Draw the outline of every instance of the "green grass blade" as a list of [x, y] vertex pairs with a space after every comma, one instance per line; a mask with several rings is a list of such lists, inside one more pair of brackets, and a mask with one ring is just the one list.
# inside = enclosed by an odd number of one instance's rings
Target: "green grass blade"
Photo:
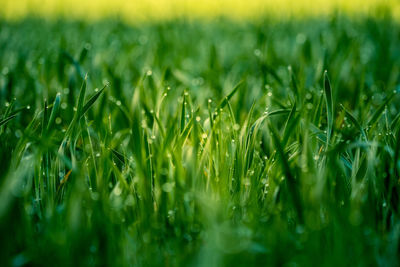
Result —
[[50, 132], [48, 131], [52, 128], [55, 121], [57, 115], [58, 115], [60, 104], [60, 100], [61, 96], [59, 92], [56, 96], [50, 116], [46, 129], [46, 132]]
[[333, 105], [332, 91], [331, 86], [327, 72], [326, 70], [324, 73], [324, 87], [326, 104], [327, 114], [327, 143], [329, 146], [329, 141], [331, 137], [333, 128], [333, 118], [334, 114]]

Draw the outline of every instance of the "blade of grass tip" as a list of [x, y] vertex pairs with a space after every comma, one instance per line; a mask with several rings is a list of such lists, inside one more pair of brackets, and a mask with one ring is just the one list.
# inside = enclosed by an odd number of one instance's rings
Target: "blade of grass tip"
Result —
[[3, 113], [3, 118], [4, 120], [7, 116], [8, 118], [11, 113], [11, 111], [15, 101], [15, 98], [11, 100], [4, 114]]
[[59, 92], [56, 96], [50, 116], [46, 129], [46, 132], [48, 132], [52, 127], [55, 121], [57, 115], [59, 111], [60, 103], [61, 94]]
[[326, 104], [327, 112], [327, 122], [328, 126], [327, 133], [327, 146], [329, 146], [329, 141], [332, 133], [333, 125], [333, 103], [331, 85], [328, 75], [326, 70], [325, 69], [324, 76], [324, 87]]
[[24, 106], [13, 111], [8, 115], [12, 116], [10, 115], [15, 115], [21, 112], [22, 111], [29, 109], [27, 110], [31, 109], [30, 108], [29, 104], [28, 106]]
[[296, 182], [295, 177], [292, 172], [286, 155], [283, 148], [278, 136], [277, 130], [270, 124], [267, 125], [270, 131], [277, 153], [281, 160], [276, 162], [280, 163], [286, 178], [286, 183], [293, 203], [292, 203], [296, 211], [300, 224], [304, 223], [300, 194]]
[[340, 105], [343, 110], [344, 110], [346, 115], [351, 121], [358, 129], [364, 138], [366, 142], [367, 140], [368, 142], [368, 139], [363, 127], [362, 127], [354, 116], [348, 111], [347, 111], [343, 105]]
[[82, 111], [82, 115], [81, 113], [80, 117], [84, 115], [89, 109], [96, 101], [104, 91], [108, 84], [107, 84], [103, 86], [103, 88], [96, 92], [86, 103], [83, 107]]
[[396, 93], [392, 93], [385, 101], [384, 103], [383, 103], [378, 107], [369, 121], [367, 125], [372, 128], [381, 116], [385, 108], [393, 98], [394, 97]]
[[83, 81], [80, 91], [77, 104], [75, 113], [71, 121], [65, 134], [64, 139], [60, 146], [61, 151], [63, 149], [62, 147], [66, 144], [69, 137], [71, 137], [72, 133], [74, 132], [75, 126], [77, 122], [81, 116], [79, 115], [82, 113], [86, 91], [87, 81], [87, 75], [86, 75]]
[[244, 80], [241, 80], [240, 82], [236, 84], [229, 94], [224, 98], [215, 110], [216, 112], [213, 116], [213, 120], [217, 119], [216, 118], [219, 114], [219, 110], [224, 108], [226, 106], [230, 99], [231, 99], [241, 86], [243, 83], [244, 85]]

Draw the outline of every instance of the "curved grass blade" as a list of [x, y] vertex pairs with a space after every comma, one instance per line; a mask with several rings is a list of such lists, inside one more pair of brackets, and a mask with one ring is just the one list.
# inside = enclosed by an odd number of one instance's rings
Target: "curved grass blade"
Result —
[[372, 128], [381, 116], [385, 108], [393, 98], [395, 94], [396, 93], [392, 93], [385, 101], [384, 103], [383, 103], [378, 107], [369, 121], [368, 124]]
[[185, 110], [186, 96], [186, 92], [184, 92], [183, 95], [183, 99], [181, 111], [180, 130], [182, 134], [183, 130], [184, 132], [185, 124]]
[[327, 133], [327, 144], [329, 147], [329, 141], [332, 134], [333, 124], [333, 106], [332, 91], [331, 86], [327, 72], [326, 70], [324, 73], [324, 87], [326, 104], [327, 112], [327, 128], [328, 126]]
[[0, 126], [2, 126], [6, 124], [11, 120], [17, 116], [18, 115], [12, 115], [0, 121]]
[[[217, 107], [215, 110], [216, 111], [217, 111], [224, 108], [227, 104], [229, 101], [238, 90], [240, 87], [244, 82], [243, 80], [241, 81], [235, 85], [231, 92], [225, 97]], [[215, 113], [214, 112], [213, 119], [214, 121], [216, 118], [219, 114], [219, 112]]]
[[104, 91], [105, 89], [108, 85], [104, 85], [104, 87], [93, 95], [85, 104], [82, 109], [82, 114], [81, 112], [80, 117], [84, 115], [89, 109], [96, 101]]
[[59, 111], [60, 103], [60, 98], [61, 96], [59, 92], [56, 96], [53, 106], [50, 116], [50, 118], [47, 125], [46, 132], [48, 132], [51, 128], [53, 125], [57, 115]]

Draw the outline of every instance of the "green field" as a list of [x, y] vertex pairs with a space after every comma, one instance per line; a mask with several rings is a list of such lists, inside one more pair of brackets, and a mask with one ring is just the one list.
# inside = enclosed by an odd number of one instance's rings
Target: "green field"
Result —
[[117, 19], [107, 19], [91, 22], [63, 19], [51, 21], [33, 17], [16, 21], [0, 20], [0, 266], [398, 266], [400, 261], [400, 26], [387, 12], [376, 17], [335, 15], [288, 20], [260, 19], [250, 22], [225, 19], [203, 20], [174, 19], [164, 22], [144, 22], [139, 25], [129, 25]]

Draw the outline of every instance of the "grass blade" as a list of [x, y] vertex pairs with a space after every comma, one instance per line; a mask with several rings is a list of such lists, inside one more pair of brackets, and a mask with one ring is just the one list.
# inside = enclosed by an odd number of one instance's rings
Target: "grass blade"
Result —
[[326, 70], [324, 73], [324, 87], [326, 104], [327, 112], [327, 144], [329, 147], [329, 141], [331, 137], [333, 128], [333, 102], [331, 85], [329, 79], [327, 72]]

